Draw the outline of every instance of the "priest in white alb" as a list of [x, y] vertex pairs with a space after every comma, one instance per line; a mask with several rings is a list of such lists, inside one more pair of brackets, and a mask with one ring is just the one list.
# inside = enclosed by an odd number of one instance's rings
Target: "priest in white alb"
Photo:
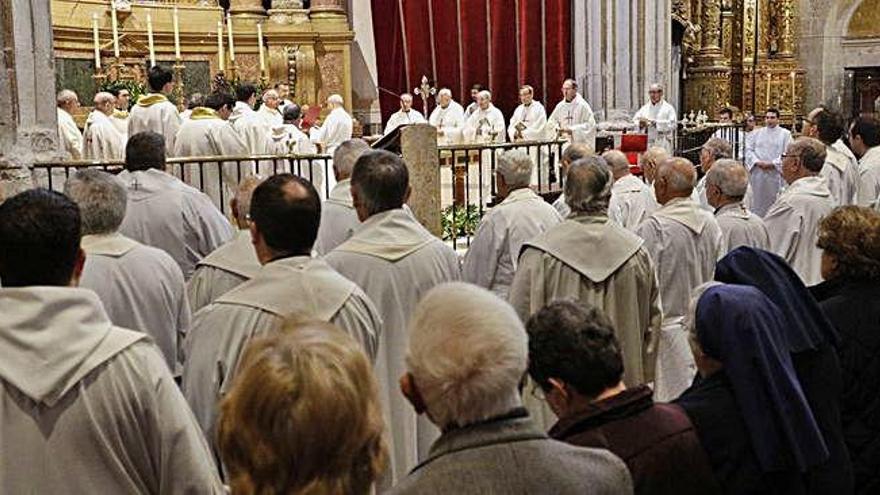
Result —
[[510, 120], [507, 131], [510, 142], [521, 141], [539, 141], [544, 139], [547, 116], [546, 111], [541, 103], [534, 100], [534, 91], [531, 85], [523, 85], [519, 91], [519, 96], [521, 104], [516, 108]]
[[747, 141], [746, 156], [745, 162], [750, 174], [750, 188], [752, 192], [750, 207], [755, 214], [764, 217], [770, 207], [776, 199], [783, 182], [781, 171], [782, 156], [791, 141], [791, 132], [779, 126], [779, 113], [777, 109], [771, 108], [765, 112], [765, 126], [754, 131]]
[[[283, 125], [283, 116], [278, 110], [280, 101], [275, 90], [268, 90], [262, 94], [262, 104], [258, 110], [247, 113], [235, 120], [233, 125], [247, 147], [249, 154], [254, 155], [270, 155], [273, 147], [272, 132], [274, 127]], [[267, 176], [275, 172], [275, 163], [271, 160], [260, 160], [257, 165], [257, 172], [262, 175]]]
[[191, 314], [187, 299], [183, 274], [173, 259], [162, 250], [144, 245], [120, 234], [118, 230], [126, 213], [127, 195], [124, 185], [118, 178], [98, 169], [86, 169], [78, 172], [67, 181], [64, 193], [79, 205], [82, 222], [82, 248], [86, 255], [86, 262], [80, 281], [80, 286], [94, 291], [99, 297], [111, 321], [117, 326], [140, 329], [149, 335], [161, 351], [169, 369], [178, 377], [182, 372], [180, 350], [190, 324]]
[[450, 145], [459, 144], [462, 140], [463, 136], [462, 134], [465, 121], [464, 110], [461, 105], [453, 100], [451, 91], [447, 88], [442, 88], [437, 94], [438, 105], [434, 109], [430, 115], [429, 119], [429, 123], [437, 129], [438, 135], [438, 145]]
[[742, 246], [747, 246], [764, 250], [770, 250], [769, 233], [763, 220], [748, 209], [744, 202], [748, 187], [748, 172], [742, 163], [729, 159], [721, 159], [716, 162], [705, 176], [706, 194], [709, 205], [714, 209], [714, 213], [722, 233], [722, 255]]
[[115, 107], [111, 119], [114, 125], [127, 141], [128, 134], [129, 110], [131, 96], [130, 92], [127, 88], [118, 86], [109, 90], [115, 97]]
[[0, 315], [0, 355], [4, 356], [0, 368], [0, 425], [3, 453], [0, 457], [0, 484], [4, 493], [82, 493], [107, 494], [186, 493], [221, 494], [225, 492], [202, 435], [157, 347], [141, 329], [126, 329], [113, 325], [96, 293], [76, 286], [86, 260], [80, 246], [81, 225], [78, 207], [64, 195], [43, 189], [31, 189], [6, 200], [0, 208]]
[[563, 100], [558, 103], [547, 120], [547, 127], [545, 133], [547, 137], [564, 139], [574, 143], [583, 143], [595, 150], [595, 141], [597, 126], [594, 114], [590, 105], [578, 91], [578, 83], [573, 79], [566, 79], [563, 83], [561, 88]]
[[311, 129], [310, 138], [312, 142], [320, 146], [319, 152], [332, 155], [338, 145], [347, 140], [351, 139], [353, 130], [353, 118], [345, 111], [343, 98], [337, 94], [333, 94], [328, 97], [327, 102], [327, 106], [329, 112], [320, 127]]
[[[592, 155], [572, 163], [565, 185], [566, 199], [572, 212], [564, 222], [525, 243], [511, 288], [509, 301], [524, 322], [546, 305], [555, 300], [572, 300], [598, 307], [612, 320], [625, 360], [623, 379], [629, 388], [651, 382], [654, 372], [654, 358], [651, 351], [652, 336], [659, 331], [661, 317], [660, 294], [652, 261], [640, 238], [609, 220], [607, 213], [612, 187], [613, 177], [600, 157]], [[544, 402], [539, 402], [529, 394], [524, 394], [524, 399], [539, 424], [548, 428], [557, 421]]]
[[478, 92], [478, 107], [466, 120], [464, 128], [464, 135], [465, 141], [472, 143], [497, 143], [505, 141], [506, 126], [504, 117], [500, 110], [492, 104], [492, 93], [486, 90]]
[[198, 262], [192, 276], [187, 283], [187, 292], [192, 312], [196, 312], [229, 291], [254, 277], [261, 266], [252, 245], [249, 220], [251, 199], [254, 189], [264, 180], [259, 176], [253, 175], [242, 180], [231, 203], [231, 211], [237, 230], [235, 237], [212, 252]]
[[76, 160], [82, 158], [83, 139], [82, 134], [74, 120], [72, 115], [80, 106], [77, 94], [69, 89], [66, 89], [59, 92], [56, 99], [57, 109], [57, 122], [59, 131], [60, 145], [60, 150], [69, 154], [70, 158]]
[[422, 123], [427, 123], [426, 119], [419, 111], [412, 108], [413, 100], [412, 94], [408, 93], [404, 93], [400, 95], [400, 110], [392, 114], [386, 124], [383, 134], [387, 135], [397, 128], [403, 125], [417, 124]]
[[177, 107], [169, 101], [165, 94], [169, 94], [173, 88], [173, 73], [168, 69], [158, 64], [149, 69], [147, 80], [150, 92], [140, 97], [130, 112], [128, 127], [128, 137], [143, 132], [156, 132], [164, 137], [166, 145], [166, 151], [170, 154], [175, 148], [175, 141], [181, 122]]
[[822, 250], [817, 246], [819, 221], [831, 212], [834, 207], [832, 196], [825, 178], [819, 175], [826, 159], [826, 146], [821, 142], [813, 138], [801, 137], [789, 144], [782, 162], [782, 175], [788, 186], [770, 208], [764, 218], [770, 237], [770, 250], [785, 259], [806, 285], [810, 286], [822, 282]]
[[852, 149], [859, 158], [859, 181], [857, 197], [857, 205], [862, 206], [870, 206], [880, 194], [880, 121], [873, 117], [864, 116], [854, 120], [849, 129], [849, 139]]
[[858, 162], [834, 146], [842, 136], [844, 128], [842, 119], [837, 113], [823, 107], [819, 107], [810, 112], [805, 120], [802, 135], [818, 139], [826, 145], [826, 159], [820, 175], [826, 179], [835, 206], [839, 206], [856, 204], [859, 178]]
[[498, 196], [502, 201], [487, 212], [482, 219], [464, 259], [462, 270], [463, 280], [485, 288], [506, 300], [523, 243], [536, 237], [561, 222], [562, 218], [553, 206], [548, 203], [530, 188], [532, 172], [535, 166], [530, 156], [521, 150], [511, 150], [498, 155], [495, 172]]
[[399, 156], [385, 151], [375, 150], [362, 154], [354, 166], [351, 181], [353, 203], [362, 224], [349, 239], [325, 256], [328, 263], [363, 289], [376, 305], [384, 320], [375, 370], [380, 389], [386, 423], [390, 429], [390, 469], [386, 481], [393, 484], [428, 456], [428, 448], [439, 433], [428, 419], [416, 415], [398, 389], [398, 380], [406, 372], [405, 357], [408, 341], [408, 327], [410, 316], [420, 298], [435, 285], [460, 279], [458, 258], [450, 247], [427, 231], [404, 205], [410, 193], [408, 168]]
[[83, 135], [83, 148], [82, 155], [84, 159], [96, 161], [117, 161], [124, 158], [125, 143], [126, 139], [118, 130], [112, 121], [115, 99], [111, 93], [105, 92], [97, 92], [94, 98], [94, 110], [88, 115]]
[[635, 231], [642, 221], [658, 207], [651, 188], [640, 178], [631, 174], [629, 162], [625, 154], [618, 150], [609, 150], [602, 155], [611, 171], [614, 181], [611, 192], [612, 193], [608, 208], [609, 219], [630, 231]]
[[234, 125], [236, 121], [254, 112], [253, 108], [256, 104], [257, 100], [257, 89], [252, 83], [242, 83], [235, 89], [235, 103], [231, 114], [228, 120]]
[[232, 385], [243, 350], [251, 339], [281, 330], [287, 317], [317, 319], [335, 324], [359, 343], [371, 361], [375, 360], [382, 321], [376, 309], [361, 289], [335, 271], [323, 259], [310, 256], [317, 233], [320, 216], [320, 200], [313, 186], [303, 179], [289, 174], [278, 174], [267, 179], [254, 190], [250, 212], [253, 247], [262, 266], [252, 279], [230, 291], [196, 313], [186, 344], [186, 363], [183, 377], [182, 390], [206, 436], [211, 440], [215, 438], [215, 423], [218, 412], [218, 402]]
[[354, 207], [351, 192], [351, 183], [350, 178], [354, 165], [360, 156], [370, 150], [369, 145], [361, 139], [352, 139], [339, 144], [333, 156], [333, 170], [337, 182], [322, 206], [320, 227], [315, 245], [315, 251], [320, 255], [327, 254], [352, 236], [354, 232], [361, 224]]
[[722, 232], [714, 216], [705, 210], [691, 197], [696, 179], [694, 164], [684, 158], [670, 158], [658, 165], [654, 184], [655, 196], [661, 207], [650, 215], [634, 232], [645, 241], [645, 245], [655, 264], [659, 282], [663, 313], [663, 324], [657, 340], [657, 358], [655, 380], [655, 400], [665, 402], [676, 398], [692, 383], [696, 370], [684, 322], [693, 289], [713, 279], [715, 264], [722, 252]]
[[229, 222], [212, 203], [209, 197], [165, 172], [165, 149], [163, 136], [152, 132], [145, 132], [130, 136], [126, 149], [125, 170], [117, 176], [126, 184], [128, 196], [127, 213], [120, 228], [122, 234], [144, 244], [162, 249], [176, 261], [187, 279], [191, 276], [197, 262], [233, 237], [234, 231]]
[[[236, 156], [241, 157], [249, 155], [246, 145], [228, 120], [234, 103], [232, 97], [220, 91], [209, 96], [206, 101], [206, 106], [193, 109], [189, 119], [183, 122], [177, 136], [173, 156], [180, 157]], [[206, 193], [218, 209], [222, 209], [232, 197], [240, 179], [253, 174], [254, 164], [250, 161], [239, 162], [230, 161], [226, 162], [202, 162], [184, 165], [183, 176], [186, 183]]]
[[642, 106], [634, 115], [633, 120], [640, 130], [648, 133], [648, 146], [657, 146], [665, 148], [668, 152], [672, 152], [674, 147], [674, 137], [677, 125], [677, 116], [675, 108], [664, 99], [662, 85], [654, 83], [649, 88], [649, 102]]

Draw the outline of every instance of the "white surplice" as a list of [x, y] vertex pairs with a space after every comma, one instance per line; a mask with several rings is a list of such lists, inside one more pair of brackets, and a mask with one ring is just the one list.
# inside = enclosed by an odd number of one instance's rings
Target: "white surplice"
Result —
[[713, 279], [715, 266], [722, 253], [722, 232], [714, 216], [702, 209], [696, 201], [689, 197], [672, 199], [649, 216], [636, 230], [636, 234], [645, 240], [645, 246], [655, 264], [660, 288], [663, 313], [663, 325], [658, 339], [655, 390], [655, 400], [666, 402], [675, 398], [690, 385], [696, 370], [683, 320], [687, 312], [692, 290], [698, 286]]
[[405, 357], [408, 346], [408, 326], [410, 317], [416, 305], [426, 292], [440, 283], [458, 280], [460, 276], [458, 260], [453, 250], [422, 227], [409, 211], [402, 208], [379, 213], [369, 218], [357, 229], [352, 237], [325, 256], [326, 261], [347, 278], [358, 284], [378, 307], [384, 323], [375, 369], [382, 399], [383, 410], [391, 438], [389, 482], [393, 483], [407, 474], [420, 459], [424, 459], [432, 442], [437, 438], [438, 430], [425, 416], [417, 416], [410, 405], [399, 391], [398, 379], [406, 372]]
[[880, 196], [880, 146], [869, 148], [859, 161], [859, 173], [858, 198], [857, 202], [859, 206], [870, 206], [877, 197]]
[[488, 211], [482, 219], [464, 259], [462, 269], [462, 278], [466, 281], [490, 290], [501, 298], [506, 300], [517, 266], [517, 261], [523, 244], [541, 234], [561, 222], [562, 218], [554, 208], [529, 188], [521, 188], [513, 191], [499, 204]]
[[172, 103], [162, 94], [151, 93], [140, 97], [130, 112], [128, 128], [128, 138], [140, 132], [150, 131], [161, 134], [165, 139], [166, 155], [171, 156], [175, 147], [175, 140], [181, 124], [181, 120], [176, 106]]
[[234, 105], [233, 109], [229, 117], [229, 121], [234, 124], [238, 120], [254, 112], [251, 106], [245, 102], [241, 101], [236, 101]]
[[118, 132], [124, 137], [124, 141], [127, 142], [128, 134], [129, 112], [117, 109], [115, 109], [111, 117], [111, 120]]
[[857, 161], [851, 161], [849, 157], [832, 146], [826, 146], [826, 160], [820, 173], [820, 176], [825, 177], [835, 206], [849, 205], [856, 204], [859, 178]]
[[427, 121], [423, 115], [418, 111], [414, 109], [411, 109], [407, 112], [400, 110], [392, 114], [385, 126], [383, 134], [386, 135], [390, 133], [398, 127], [405, 125], [427, 123]]
[[[296, 126], [292, 124], [283, 124], [272, 128], [271, 138], [269, 153], [275, 155], [300, 154], [317, 154], [317, 147], [310, 141], [309, 136], [304, 133]], [[273, 164], [271, 173], [289, 172], [299, 176], [311, 182], [315, 187], [321, 197], [325, 197], [326, 193], [324, 189], [325, 165], [324, 161], [294, 160], [285, 160]]]
[[578, 93], [570, 102], [563, 99], [556, 106], [547, 120], [545, 135], [551, 138], [556, 138], [558, 129], [568, 129], [572, 131], [571, 137], [563, 136], [574, 143], [582, 143], [593, 149], [595, 145], [597, 126], [594, 114], [589, 103]]
[[484, 110], [478, 107], [466, 120], [463, 132], [465, 141], [472, 143], [487, 143], [491, 142], [500, 143], [505, 141], [505, 133], [506, 129], [504, 116], [498, 108], [491, 104]]
[[67, 112], [61, 108], [57, 108], [57, 120], [60, 142], [60, 150], [69, 154], [71, 159], [77, 160], [82, 158], [83, 141], [83, 137], [79, 129], [72, 116]]
[[190, 306], [193, 313], [213, 302], [222, 295], [254, 277], [261, 267], [255, 251], [249, 229], [240, 229], [232, 240], [221, 246], [199, 261], [192, 276], [187, 283], [187, 290]]
[[0, 289], [0, 356], [0, 378], [4, 384], [0, 393], [0, 436], [5, 454], [0, 457], [0, 490], [4, 493], [79, 493], [110, 494], [184, 493], [225, 494], [203, 436], [158, 349], [145, 334], [113, 326], [93, 291], [78, 288], [32, 287]]
[[715, 211], [715, 216], [722, 233], [722, 254], [725, 254], [741, 246], [747, 246], [768, 251], [770, 247], [769, 234], [766, 225], [762, 219], [747, 209], [743, 202], [736, 202], [722, 206]]
[[314, 248], [317, 253], [321, 255], [327, 254], [352, 236], [355, 230], [361, 225], [354, 207], [350, 189], [350, 179], [346, 179], [337, 183], [327, 199], [322, 206], [320, 225]]
[[[763, 217], [776, 199], [784, 182], [781, 175], [781, 168], [782, 156], [791, 141], [791, 133], [780, 126], [772, 127], [763, 127], [752, 132], [747, 144], [745, 163], [750, 174], [749, 187], [752, 192], [750, 208], [757, 215]], [[775, 168], [766, 171], [754, 165], [758, 161], [772, 162]]]
[[115, 233], [107, 235], [87, 235], [82, 237], [81, 246], [87, 257], [80, 285], [97, 293], [111, 321], [118, 326], [141, 330], [150, 335], [161, 351], [170, 370], [177, 376], [182, 372], [179, 352], [190, 323], [191, 313], [186, 295], [183, 275], [179, 267], [169, 255], [162, 250], [143, 245], [120, 234]]
[[[332, 156], [337, 146], [343, 142], [352, 138], [353, 126], [353, 119], [341, 106], [332, 110], [327, 116], [320, 128], [312, 128], [310, 135], [311, 143], [322, 144], [322, 153], [328, 154]], [[332, 177], [327, 178], [332, 182]]]
[[651, 189], [642, 179], [631, 174], [627, 174], [614, 182], [608, 208], [608, 218], [629, 231], [635, 231], [644, 219], [659, 207]]
[[289, 316], [330, 322], [346, 332], [361, 345], [372, 362], [375, 358], [382, 321], [380, 315], [362, 290], [328, 266], [323, 260], [306, 256], [294, 256], [273, 261], [264, 265], [252, 279], [218, 298], [215, 302], [203, 308], [195, 314], [191, 330], [186, 342], [185, 363], [182, 390], [199, 423], [212, 445], [215, 433], [214, 429], [218, 411], [218, 403], [229, 390], [233, 382], [243, 351], [251, 339], [278, 331]]
[[124, 159], [126, 142], [125, 137], [119, 133], [111, 118], [102, 112], [94, 110], [88, 116], [84, 130], [82, 155], [83, 159], [98, 161], [116, 161]]
[[167, 173], [154, 169], [133, 172], [123, 171], [118, 176], [127, 187], [128, 203], [126, 214], [119, 232], [144, 244], [164, 250], [177, 262], [186, 278], [190, 277], [198, 261], [231, 239], [235, 233], [230, 223], [211, 202], [209, 197]]
[[438, 133], [438, 145], [452, 145], [461, 143], [463, 136], [463, 130], [465, 122], [465, 118], [464, 111], [461, 105], [452, 100], [445, 108], [439, 105], [436, 106], [430, 115], [429, 119], [429, 123], [443, 133]]
[[519, 127], [523, 127], [520, 132], [521, 136], [520, 140], [535, 141], [539, 141], [545, 139], [545, 130], [547, 122], [547, 117], [546, 110], [540, 102], [533, 100], [529, 106], [519, 105], [515, 110], [510, 120], [507, 131], [510, 142], [517, 140], [516, 136], [519, 130]]
[[818, 239], [818, 225], [820, 220], [829, 214], [834, 207], [832, 197], [825, 179], [819, 176], [811, 176], [798, 179], [787, 187], [768, 211], [764, 219], [770, 238], [770, 250], [786, 260], [807, 286], [816, 285], [823, 280], [821, 274], [821, 260], [822, 250], [815, 245]]
[[671, 153], [674, 149], [674, 136], [677, 125], [677, 114], [675, 108], [664, 99], [662, 99], [656, 104], [649, 101], [638, 110], [633, 118], [633, 122], [638, 125], [641, 118], [651, 120], [656, 123], [647, 127], [648, 142], [648, 146], [659, 146], [664, 148]]

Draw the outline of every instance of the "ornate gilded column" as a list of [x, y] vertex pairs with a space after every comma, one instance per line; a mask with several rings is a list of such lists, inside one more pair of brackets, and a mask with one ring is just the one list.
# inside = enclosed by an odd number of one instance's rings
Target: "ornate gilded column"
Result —
[[796, 23], [796, 2], [789, 0], [775, 0], [774, 19], [778, 34], [778, 55], [785, 57], [790, 57], [794, 56], [795, 50]]
[[721, 0], [704, 0], [702, 5], [701, 20], [702, 33], [700, 53], [701, 57], [712, 58], [720, 57], [721, 53]]
[[232, 16], [266, 16], [266, 11], [263, 7], [262, 0], [230, 0], [230, 6], [229, 11]]
[[346, 15], [346, 0], [313, 0], [310, 9], [314, 18], [314, 14], [323, 15]]
[[721, 0], [702, 0], [700, 7], [700, 25], [701, 29], [700, 46], [694, 65], [688, 68], [689, 78], [685, 91], [685, 112], [704, 110], [710, 115], [714, 115], [717, 110], [728, 103], [730, 99], [731, 76], [729, 59], [724, 56], [722, 49], [722, 23]]

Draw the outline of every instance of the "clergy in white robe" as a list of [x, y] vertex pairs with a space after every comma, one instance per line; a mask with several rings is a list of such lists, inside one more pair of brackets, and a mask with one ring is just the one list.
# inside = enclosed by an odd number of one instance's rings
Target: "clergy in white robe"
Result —
[[400, 95], [400, 110], [392, 114], [386, 124], [383, 134], [387, 135], [397, 128], [403, 125], [417, 124], [422, 123], [428, 123], [423, 114], [412, 108], [413, 96], [407, 92]]
[[755, 130], [747, 143], [746, 156], [746, 165], [750, 173], [750, 188], [752, 192], [751, 210], [761, 217], [765, 216], [769, 208], [775, 201], [783, 182], [781, 174], [782, 155], [791, 141], [791, 133], [779, 125], [778, 111], [774, 109], [768, 109], [765, 118], [765, 127]]
[[438, 93], [438, 104], [431, 113], [428, 122], [438, 130], [438, 145], [451, 145], [458, 144], [462, 141], [465, 119], [463, 107], [452, 99], [452, 92], [447, 88], [442, 88]]
[[70, 90], [63, 90], [58, 93], [57, 100], [57, 122], [59, 131], [60, 145], [60, 150], [69, 154], [71, 159], [76, 160], [82, 158], [83, 140], [82, 135], [71, 114], [79, 108], [79, 101], [76, 93]]
[[261, 183], [254, 192], [251, 207], [251, 231], [257, 256], [263, 266], [253, 278], [227, 293], [196, 313], [186, 344], [186, 363], [182, 386], [184, 394], [208, 439], [214, 439], [218, 404], [233, 382], [242, 352], [249, 341], [254, 337], [281, 330], [287, 318], [316, 319], [335, 324], [360, 344], [371, 361], [375, 360], [382, 323], [379, 313], [361, 289], [335, 271], [323, 259], [310, 257], [319, 222], [320, 201], [315, 190], [307, 181], [289, 174], [278, 174]]
[[797, 139], [788, 146], [782, 166], [783, 175], [788, 186], [768, 211], [764, 219], [770, 235], [770, 250], [785, 259], [806, 285], [815, 285], [823, 280], [821, 274], [822, 250], [817, 247], [819, 221], [831, 212], [834, 207], [831, 193], [824, 178], [818, 175], [825, 162], [826, 146], [816, 139], [803, 137]]
[[257, 91], [255, 86], [249, 83], [245, 83], [238, 86], [235, 93], [235, 103], [231, 114], [228, 120], [233, 124], [238, 120], [253, 113], [253, 108], [256, 104], [257, 100]]
[[467, 106], [464, 111], [464, 117], [465, 121], [469, 118], [472, 113], [476, 111], [479, 107], [479, 93], [486, 89], [480, 84], [475, 84], [471, 87], [470, 94], [471, 102]]
[[383, 402], [383, 413], [391, 431], [390, 469], [387, 481], [393, 484], [427, 456], [428, 449], [439, 432], [425, 417], [418, 417], [398, 390], [398, 380], [405, 372], [405, 355], [408, 343], [408, 326], [411, 313], [422, 296], [435, 285], [460, 279], [458, 258], [450, 247], [429, 233], [403, 206], [409, 194], [408, 171], [401, 158], [389, 152], [374, 150], [361, 155], [354, 168], [351, 180], [354, 204], [363, 223], [349, 239], [325, 256], [327, 262], [344, 276], [358, 284], [378, 307], [384, 323], [375, 369]]
[[[299, 129], [302, 122], [301, 110], [298, 105], [292, 103], [283, 110], [284, 125], [273, 127], [271, 137], [270, 153], [274, 155], [287, 155], [291, 154], [306, 155], [312, 155], [317, 153], [317, 147], [311, 141], [308, 135]], [[327, 195], [324, 184], [325, 168], [329, 169], [329, 164], [322, 160], [285, 160], [273, 163], [272, 173], [288, 172], [299, 176], [309, 181], [314, 185], [322, 199]]]
[[706, 190], [709, 205], [714, 209], [714, 213], [722, 233], [722, 255], [742, 246], [747, 246], [768, 251], [770, 247], [768, 231], [764, 222], [760, 217], [749, 211], [744, 201], [748, 186], [748, 173], [742, 163], [729, 159], [721, 159], [716, 162], [705, 176]]
[[88, 116], [84, 130], [82, 157], [87, 160], [100, 161], [118, 161], [124, 158], [125, 145], [126, 137], [120, 133], [112, 121], [115, 100], [112, 94], [107, 92], [98, 92], [94, 99], [95, 108]]
[[190, 277], [198, 261], [231, 239], [234, 234], [233, 228], [228, 221], [212, 203], [209, 197], [162, 170], [165, 168], [165, 150], [163, 137], [150, 131], [131, 136], [126, 147], [126, 169], [118, 175], [128, 189], [127, 213], [120, 229], [121, 234], [145, 244], [162, 249], [176, 261], [186, 278]]
[[595, 150], [596, 124], [595, 116], [590, 105], [578, 92], [578, 84], [572, 79], [567, 79], [562, 86], [563, 100], [558, 103], [547, 120], [545, 135], [551, 138], [562, 138], [574, 143], [583, 143]]
[[506, 300], [513, 279], [522, 245], [560, 223], [562, 218], [553, 206], [546, 202], [529, 187], [534, 164], [530, 156], [521, 150], [512, 150], [498, 155], [496, 170], [496, 183], [499, 196], [503, 201], [489, 210], [482, 219], [464, 259], [462, 270], [463, 280], [485, 288]]
[[862, 206], [870, 206], [880, 194], [880, 122], [871, 117], [861, 117], [852, 124], [849, 130], [849, 141], [855, 154], [859, 156], [859, 181], [857, 197], [857, 205]]
[[65, 194], [79, 205], [82, 221], [82, 248], [86, 255], [86, 262], [79, 286], [96, 291], [111, 321], [117, 326], [140, 329], [150, 335], [161, 351], [170, 370], [177, 376], [182, 372], [178, 351], [188, 329], [191, 315], [185, 291], [183, 274], [172, 258], [162, 250], [143, 245], [118, 233], [117, 229], [125, 217], [127, 197], [125, 187], [116, 177], [97, 169], [80, 170], [66, 182]]
[[173, 88], [173, 72], [161, 66], [157, 65], [149, 69], [148, 82], [150, 93], [141, 96], [130, 112], [128, 130], [129, 137], [142, 132], [149, 131], [161, 134], [165, 138], [166, 150], [170, 154], [175, 148], [175, 141], [181, 122], [180, 116], [176, 106], [168, 100], [165, 94], [169, 94]]
[[344, 142], [337, 147], [333, 159], [333, 168], [335, 176], [337, 182], [322, 206], [320, 227], [315, 245], [315, 251], [320, 255], [325, 255], [350, 238], [360, 225], [360, 221], [355, 210], [351, 193], [350, 178], [354, 165], [360, 156], [370, 150], [369, 144], [360, 139], [353, 139]]
[[[208, 97], [206, 103], [207, 107], [198, 107], [194, 109], [189, 119], [182, 124], [177, 136], [173, 154], [177, 157], [197, 157], [220, 156], [241, 157], [249, 155], [247, 146], [228, 120], [233, 102], [231, 97], [222, 93], [215, 93]], [[223, 210], [233, 196], [240, 179], [244, 179], [254, 173], [254, 165], [252, 161], [230, 161], [226, 162], [203, 162], [185, 165], [183, 172], [184, 182], [207, 194], [217, 208]]]
[[690, 385], [696, 370], [683, 321], [686, 314], [692, 290], [698, 286], [713, 279], [715, 263], [722, 255], [722, 232], [714, 216], [700, 207], [691, 197], [696, 174], [691, 162], [683, 158], [670, 158], [658, 165], [654, 186], [657, 200], [662, 206], [648, 217], [636, 230], [636, 234], [643, 239], [656, 267], [660, 289], [663, 313], [663, 323], [657, 344], [655, 399], [664, 402], [674, 399]]
[[500, 110], [492, 104], [492, 94], [488, 91], [484, 90], [479, 93], [478, 100], [478, 107], [466, 120], [464, 128], [464, 137], [466, 142], [473, 143], [499, 143], [505, 141], [505, 133], [506, 129], [504, 117]]
[[[859, 175], [858, 170], [858, 163], [854, 156], [851, 157], [834, 145], [839, 142], [844, 130], [842, 119], [836, 112], [820, 107], [810, 112], [805, 120], [802, 135], [818, 139], [826, 145], [826, 161], [819, 175], [826, 179], [835, 206], [856, 204]], [[841, 142], [843, 148], [849, 151]]]
[[540, 102], [534, 100], [534, 91], [532, 87], [528, 85], [523, 85], [519, 91], [519, 95], [521, 103], [515, 110], [510, 120], [507, 131], [510, 141], [539, 141], [545, 139], [545, 129], [547, 122], [547, 117], [546, 110]]
[[[283, 117], [277, 108], [279, 104], [277, 94], [273, 89], [265, 92], [262, 99], [263, 103], [258, 110], [246, 113], [234, 121], [233, 126], [245, 144], [249, 155], [267, 155], [272, 154], [274, 146], [273, 133], [273, 128], [283, 125]], [[257, 164], [257, 173], [266, 176], [276, 173], [276, 163], [272, 160], [260, 160]]]
[[[0, 366], [0, 436], [4, 450], [0, 460], [0, 490], [4, 493], [192, 493], [221, 494], [225, 493], [203, 437], [158, 349], [145, 333], [116, 327], [109, 319], [98, 296], [90, 290], [71, 287], [81, 275], [83, 257], [79, 249], [80, 223], [76, 205], [58, 193], [34, 188], [6, 201], [0, 211], [0, 274], [5, 288], [0, 289], [0, 352], [4, 357]], [[52, 228], [51, 235], [40, 229]]]
[[[568, 171], [573, 163], [581, 159], [593, 154], [593, 147], [589, 146], [585, 143], [573, 143], [565, 148], [560, 159], [560, 171], [563, 178], [567, 177]], [[558, 211], [564, 219], [572, 212], [566, 201], [564, 190], [553, 203], [553, 207]]]
[[608, 207], [608, 216], [610, 220], [630, 231], [635, 231], [642, 221], [658, 207], [651, 188], [641, 179], [631, 174], [629, 161], [624, 153], [618, 150], [609, 150], [602, 155], [612, 174], [614, 182], [611, 191], [611, 196]]
[[711, 212], [715, 210], [709, 203], [707, 198], [706, 183], [706, 176], [716, 161], [722, 159], [728, 159], [732, 158], [732, 147], [728, 141], [720, 138], [712, 137], [704, 143], [700, 151], [700, 166], [704, 175], [696, 184], [695, 189], [694, 197], [699, 203], [703, 209]]
[[341, 95], [335, 94], [329, 96], [327, 100], [327, 106], [330, 110], [322, 125], [318, 128], [313, 128], [310, 133], [310, 138], [312, 142], [320, 146], [319, 152], [332, 155], [338, 145], [347, 140], [351, 139], [353, 130], [353, 123], [352, 118], [345, 110], [343, 106], [344, 103]]
[[127, 141], [128, 133], [128, 128], [129, 110], [131, 95], [128, 89], [121, 87], [117, 87], [109, 90], [116, 98], [115, 103], [115, 108], [111, 120], [116, 128], [124, 137]]
[[[563, 299], [574, 300], [599, 307], [611, 319], [625, 359], [624, 382], [630, 387], [650, 382], [654, 373], [654, 360], [650, 346], [653, 333], [658, 332], [661, 318], [659, 291], [653, 264], [642, 240], [608, 219], [607, 211], [613, 177], [600, 157], [592, 156], [573, 163], [565, 186], [566, 198], [573, 210], [567, 220], [524, 244], [508, 299], [524, 322], [551, 301]], [[538, 423], [549, 428], [555, 421], [553, 414], [531, 396], [525, 396], [526, 403]]]
[[111, 121], [116, 129], [123, 137], [126, 142], [128, 135], [129, 113], [127, 110], [123, 110], [115, 109], [111, 117]]
[[234, 238], [218, 248], [199, 261], [192, 276], [187, 283], [187, 293], [191, 309], [193, 313], [214, 301], [221, 296], [255, 276], [261, 266], [253, 248], [249, 227], [250, 204], [253, 191], [263, 180], [258, 176], [251, 176], [242, 180], [231, 203], [232, 216], [238, 230]]
[[638, 110], [633, 118], [634, 123], [641, 129], [647, 132], [649, 146], [661, 146], [671, 153], [674, 148], [674, 138], [677, 125], [677, 116], [675, 108], [663, 98], [663, 87], [658, 84], [652, 84], [649, 89], [649, 101]]

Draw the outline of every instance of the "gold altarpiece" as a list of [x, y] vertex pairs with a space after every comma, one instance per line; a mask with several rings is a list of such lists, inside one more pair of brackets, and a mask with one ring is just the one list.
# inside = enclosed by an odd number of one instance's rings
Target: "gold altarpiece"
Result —
[[796, 117], [804, 114], [805, 72], [799, 65], [796, 55], [797, 39], [797, 0], [674, 0], [673, 5], [673, 20], [685, 30], [681, 49], [687, 70], [683, 86], [685, 111], [704, 110], [711, 115], [724, 106], [732, 106], [744, 111], [755, 112], [760, 119], [767, 106], [780, 109], [783, 121], [792, 122]]
[[[293, 100], [306, 105], [322, 104], [330, 94], [341, 94], [349, 107], [351, 100], [351, 45], [354, 35], [349, 25], [344, 0], [312, 0], [310, 9], [303, 9], [301, 0], [271, 0], [271, 8], [265, 9], [262, 0], [229, 0], [229, 13], [233, 25], [235, 61], [230, 58], [225, 13], [216, 0], [162, 0], [130, 2], [130, 11], [117, 11], [120, 52], [120, 60], [115, 60], [112, 37], [110, 0], [51, 0], [55, 59], [89, 60], [94, 58], [93, 16], [97, 15], [102, 72], [107, 77], [117, 77], [117, 67], [125, 71], [124, 77], [142, 82], [148, 57], [147, 14], [151, 18], [157, 63], [185, 66], [197, 64], [208, 67], [212, 79], [220, 69], [220, 58], [217, 40], [218, 22], [222, 23], [226, 79], [233, 77], [266, 85], [282, 81], [290, 83]], [[181, 56], [180, 64], [175, 63], [173, 12], [177, 8]], [[262, 24], [265, 70], [260, 70], [257, 24]]]

